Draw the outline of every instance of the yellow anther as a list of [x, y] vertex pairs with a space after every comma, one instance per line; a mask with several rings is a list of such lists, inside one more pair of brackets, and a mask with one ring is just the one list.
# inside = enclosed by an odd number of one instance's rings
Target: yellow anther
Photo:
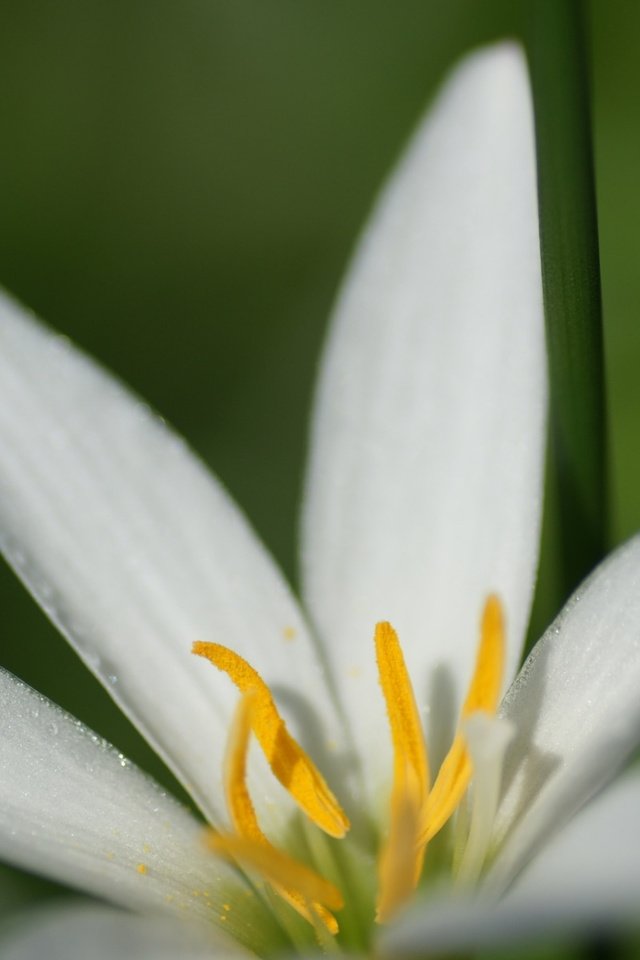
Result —
[[216, 667], [227, 674], [242, 693], [252, 692], [255, 698], [251, 714], [252, 729], [274, 774], [312, 821], [329, 835], [340, 838], [344, 836], [350, 825], [348, 819], [321, 774], [305, 752], [289, 733], [284, 722], [277, 709], [269, 688], [257, 672], [240, 656], [224, 646], [212, 643], [197, 642], [193, 644], [192, 652], [207, 659]]
[[[473, 677], [461, 713], [463, 719], [478, 710], [494, 714], [497, 708], [503, 677], [505, 653], [505, 635], [504, 620], [501, 603], [495, 595], [490, 595], [485, 603], [481, 624], [481, 634]], [[472, 776], [472, 763], [463, 735], [458, 732], [439, 772], [424, 809], [420, 843], [426, 844], [445, 824], [459, 804]]]
[[[312, 821], [335, 838], [344, 836], [349, 827], [349, 821], [317, 768], [288, 731], [265, 681], [242, 657], [220, 644], [197, 642], [192, 649], [230, 677], [242, 694], [230, 731], [224, 766], [225, 794], [234, 832], [228, 835], [209, 830], [206, 841], [213, 851], [262, 876], [298, 913], [313, 925], [319, 940], [338, 932], [338, 925], [331, 911], [343, 907], [342, 893], [331, 882], [273, 846], [261, 830], [247, 786], [247, 759], [250, 736], [254, 733], [274, 774]], [[420, 879], [426, 846], [457, 809], [473, 773], [472, 761], [460, 726], [431, 790], [427, 752], [414, 693], [397, 635], [387, 622], [376, 625], [375, 642], [378, 671], [390, 725], [394, 759], [388, 836], [378, 859], [379, 890], [375, 920], [385, 923], [410, 899]], [[478, 650], [472, 679], [461, 712], [461, 721], [478, 711], [495, 714], [500, 694], [505, 656], [505, 630], [501, 602], [490, 594], [483, 609]]]
[[290, 857], [267, 842], [263, 843], [235, 835], [227, 836], [211, 831], [207, 839], [208, 846], [218, 854], [232, 858], [248, 868], [254, 870], [275, 886], [285, 890], [301, 902], [315, 906], [323, 904], [332, 909], [339, 910], [345, 905], [340, 889], [303, 864]]
[[422, 790], [416, 779], [413, 769], [407, 763], [402, 777], [396, 775], [392, 794], [389, 833], [378, 859], [379, 886], [376, 907], [376, 922], [381, 923], [387, 922], [411, 897], [415, 890], [421, 874], [425, 846], [419, 843], [422, 806], [420, 800]]
[[207, 844], [218, 854], [232, 858], [242, 866], [255, 870], [273, 885], [279, 894], [310, 923], [314, 924], [318, 917], [333, 936], [338, 932], [338, 923], [324, 905], [339, 910], [343, 905], [342, 895], [335, 886], [316, 873], [275, 848], [261, 831], [246, 783], [246, 761], [257, 695], [254, 691], [249, 691], [241, 698], [232, 723], [225, 758], [224, 775], [226, 800], [236, 835], [223, 835], [210, 830], [207, 834]]
[[252, 716], [255, 704], [255, 693], [250, 691], [241, 697], [236, 710], [229, 734], [224, 763], [224, 783], [227, 806], [233, 826], [242, 837], [259, 841], [264, 843], [268, 842], [260, 829], [254, 807], [246, 783], [246, 762], [248, 750]]
[[429, 788], [429, 777], [427, 753], [419, 715], [411, 682], [396, 632], [389, 623], [383, 622], [376, 625], [375, 638], [376, 655], [380, 682], [385, 700], [391, 731], [394, 753], [394, 764], [403, 783], [405, 779], [404, 772], [406, 765], [412, 769], [422, 800]]
[[505, 654], [505, 630], [502, 606], [497, 596], [492, 594], [486, 599], [481, 622], [481, 637], [473, 677], [462, 710], [463, 719], [475, 711], [484, 711], [492, 714], [496, 712], [502, 685]]
[[427, 753], [418, 711], [413, 690], [397, 635], [389, 623], [383, 622], [376, 626], [375, 641], [379, 678], [386, 704], [391, 731], [394, 754], [394, 773], [391, 801], [389, 833], [379, 858], [379, 889], [376, 918], [380, 922], [386, 921], [409, 897], [417, 885], [422, 868], [424, 846], [419, 843], [421, 816], [429, 787], [429, 775]]

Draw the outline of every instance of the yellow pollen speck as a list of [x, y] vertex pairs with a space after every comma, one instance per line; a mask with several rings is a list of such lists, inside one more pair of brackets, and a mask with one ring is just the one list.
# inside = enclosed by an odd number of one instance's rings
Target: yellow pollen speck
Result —
[[231, 909], [231, 904], [227, 903], [223, 903], [222, 907], [225, 912], [229, 912]]
[[347, 671], [348, 676], [353, 679], [357, 679], [362, 676], [363, 671], [361, 667], [354, 665], [349, 667]]
[[286, 642], [291, 642], [296, 639], [296, 632], [295, 628], [291, 626], [286, 626], [283, 631], [283, 637]]
[[136, 867], [137, 872], [142, 875], [144, 875], [148, 874], [148, 867], [147, 865], [143, 863], [139, 863]]

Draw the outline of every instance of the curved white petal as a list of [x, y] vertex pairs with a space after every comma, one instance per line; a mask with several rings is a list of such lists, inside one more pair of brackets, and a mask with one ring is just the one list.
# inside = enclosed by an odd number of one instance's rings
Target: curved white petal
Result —
[[[115, 699], [147, 737], [211, 818], [220, 820], [220, 772], [228, 719], [238, 694], [228, 679], [190, 652], [193, 640], [215, 641], [232, 647], [253, 663], [287, 703], [325, 702], [322, 671], [293, 597], [267, 554], [223, 489], [165, 424], [88, 358], [27, 316], [14, 302], [0, 296], [0, 543], [19, 575]], [[265, 777], [256, 795], [268, 810], [273, 777]], [[316, 717], [318, 736], [324, 727]]]
[[218, 923], [222, 915], [224, 928], [245, 941], [259, 939], [261, 922], [268, 936], [269, 922], [255, 897], [248, 903], [248, 891], [232, 870], [204, 847], [201, 823], [106, 742], [68, 714], [6, 672], [0, 670], [0, 857], [17, 865], [54, 878], [127, 907], [148, 912], [162, 910]]
[[217, 960], [232, 958], [250, 958], [256, 956], [211, 928], [207, 932], [198, 927], [178, 923], [174, 920], [162, 917], [139, 916], [96, 905], [70, 905], [66, 903], [24, 913], [15, 919], [0, 940], [0, 956], [5, 960], [33, 960], [39, 958], [50, 960]]
[[509, 881], [541, 844], [599, 789], [613, 777], [640, 739], [640, 537], [636, 537], [612, 554], [579, 589], [533, 651], [505, 699], [501, 713], [513, 723], [516, 733], [505, 760], [503, 794], [494, 831], [494, 842], [502, 845], [492, 871], [494, 881], [501, 885]]
[[457, 704], [470, 677], [483, 603], [490, 590], [498, 592], [507, 606], [510, 670], [517, 664], [529, 610], [538, 550], [546, 396], [546, 382], [532, 111], [524, 56], [517, 46], [504, 44], [472, 55], [454, 72], [420, 128], [380, 200], [338, 304], [324, 362], [317, 401], [303, 527], [304, 594], [323, 641], [330, 647], [337, 680], [361, 749], [388, 772], [383, 700], [377, 695], [372, 636], [375, 621], [389, 619], [399, 633], [421, 708], [431, 705], [430, 728], [439, 740], [444, 730], [433, 729], [440, 699]]
[[640, 777], [631, 774], [600, 795], [574, 818], [524, 872], [513, 889], [497, 905], [479, 896], [423, 903], [382, 939], [391, 956], [423, 956], [426, 944], [435, 954], [503, 946], [512, 944], [564, 938], [580, 933], [585, 937], [620, 924], [638, 924], [640, 904]]
[[640, 773], [632, 769], [596, 797], [569, 822], [538, 855], [517, 880], [513, 892], [505, 898], [505, 905], [510, 901], [535, 903], [557, 922], [589, 924], [593, 926], [627, 918], [637, 924], [640, 910]]

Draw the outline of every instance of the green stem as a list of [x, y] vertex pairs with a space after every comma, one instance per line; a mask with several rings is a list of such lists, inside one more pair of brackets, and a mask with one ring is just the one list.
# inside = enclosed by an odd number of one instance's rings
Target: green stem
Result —
[[530, 54], [537, 137], [540, 222], [543, 284], [550, 372], [552, 449], [559, 498], [563, 599], [602, 557], [607, 543], [605, 402], [600, 275], [590, 120], [588, 75], [585, 54], [584, 6], [581, 0], [532, 0]]
[[589, 942], [584, 951], [584, 960], [620, 960], [621, 953], [619, 941], [612, 935], [603, 934], [599, 937], [595, 937]]

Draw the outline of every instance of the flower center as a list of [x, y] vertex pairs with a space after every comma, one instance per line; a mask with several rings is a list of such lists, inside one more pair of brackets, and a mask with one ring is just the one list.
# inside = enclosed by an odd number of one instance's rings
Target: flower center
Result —
[[[387, 835], [378, 855], [378, 889], [375, 920], [384, 924], [410, 900], [420, 881], [426, 848], [459, 807], [474, 775], [474, 797], [466, 835], [466, 846], [458, 861], [459, 875], [466, 880], [476, 879], [485, 857], [506, 740], [503, 732], [496, 738], [485, 726], [496, 713], [502, 681], [505, 650], [504, 618], [499, 598], [490, 594], [484, 606], [474, 673], [462, 709], [458, 731], [432, 785], [426, 744], [412, 686], [396, 631], [386, 621], [376, 625], [375, 646], [379, 676], [390, 726], [394, 761]], [[263, 877], [282, 898], [313, 926], [321, 943], [339, 932], [334, 913], [344, 906], [343, 895], [336, 885], [314, 870], [275, 847], [262, 832], [247, 785], [247, 757], [251, 733], [255, 735], [274, 775], [291, 795], [308, 819], [331, 837], [344, 838], [350, 822], [319, 770], [287, 729], [266, 683], [242, 657], [220, 644], [196, 642], [192, 650], [228, 675], [242, 695], [232, 722], [224, 764], [225, 796], [232, 826], [231, 833], [208, 830], [207, 843], [214, 852]], [[499, 750], [483, 750], [482, 744], [500, 742]]]

